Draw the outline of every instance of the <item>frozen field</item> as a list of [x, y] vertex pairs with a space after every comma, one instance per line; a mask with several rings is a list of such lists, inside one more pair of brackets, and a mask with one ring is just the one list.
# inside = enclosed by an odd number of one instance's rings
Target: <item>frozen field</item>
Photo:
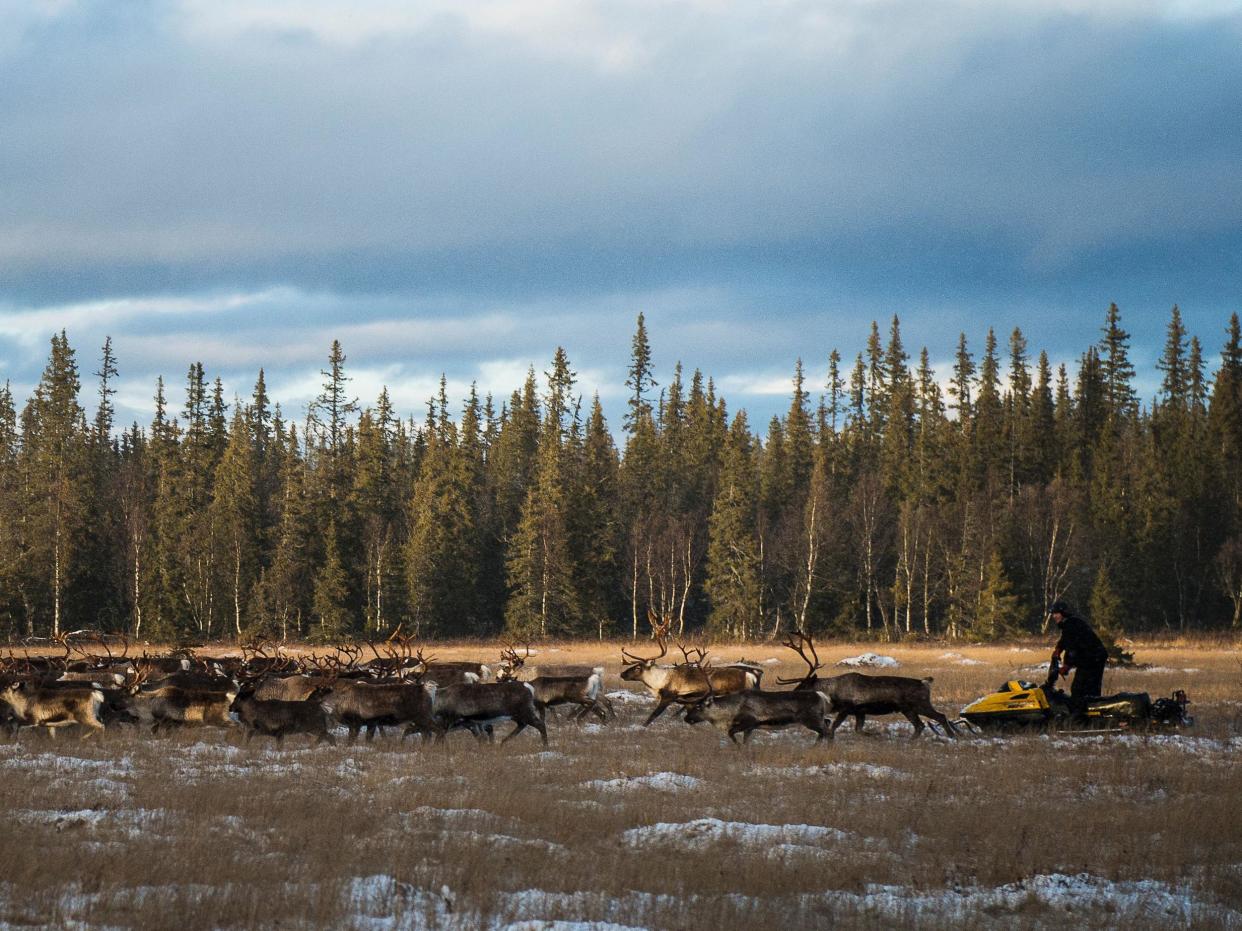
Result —
[[[505, 747], [479, 747], [463, 732], [436, 748], [389, 736], [369, 745], [314, 748], [294, 737], [282, 748], [222, 731], [185, 732], [161, 739], [117, 729], [99, 743], [25, 735], [0, 750], [0, 927], [350, 928], [691, 929], [827, 927], [837, 923], [888, 928], [1092, 926], [1242, 928], [1242, 701], [1238, 654], [1233, 650], [1139, 649], [1154, 670], [1108, 673], [1105, 689], [1188, 690], [1199, 726], [1182, 736], [909, 740], [910, 727], [893, 719], [872, 720], [863, 736], [844, 726], [834, 743], [815, 749], [809, 731], [758, 734], [749, 750], [735, 750], [705, 726], [692, 728], [668, 714], [645, 732], [638, 724], [650, 705], [643, 695], [618, 695], [617, 649], [573, 646], [544, 653], [548, 662], [608, 661], [607, 686], [622, 717], [609, 726], [550, 724], [550, 749], [526, 733]], [[935, 676], [935, 702], [949, 714], [1047, 651], [929, 647], [880, 650], [901, 664], [892, 672]], [[773, 675], [796, 671], [780, 648], [750, 646], [744, 651]], [[844, 646], [820, 650], [831, 663], [864, 651]], [[735, 659], [739, 650], [717, 649], [714, 656]], [[459, 655], [494, 658], [477, 647]]]

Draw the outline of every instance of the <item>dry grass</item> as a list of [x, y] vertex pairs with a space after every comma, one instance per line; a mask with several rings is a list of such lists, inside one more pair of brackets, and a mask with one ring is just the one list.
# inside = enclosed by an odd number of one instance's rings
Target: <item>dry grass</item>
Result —
[[[620, 703], [621, 721], [604, 727], [552, 725], [550, 751], [526, 733], [504, 747], [478, 747], [463, 733], [434, 748], [388, 738], [370, 746], [314, 748], [296, 737], [283, 749], [215, 730], [158, 738], [117, 730], [97, 744], [27, 735], [0, 751], [0, 927], [383, 928], [568, 927], [696, 928], [870, 926], [878, 927], [1047, 926], [1239, 927], [1242, 919], [1242, 777], [1233, 761], [1242, 745], [1238, 653], [1233, 648], [1162, 645], [1138, 651], [1156, 670], [1107, 673], [1106, 689], [1189, 690], [1199, 724], [1188, 736], [907, 740], [908, 724], [872, 721], [865, 736], [843, 728], [834, 744], [815, 750], [806, 731], [759, 735], [747, 751], [724, 746], [717, 733], [666, 716], [646, 732], [638, 726], [649, 700]], [[1048, 652], [1040, 647], [892, 647], [905, 675], [935, 675], [934, 700], [950, 713]], [[534, 661], [607, 663], [609, 692], [619, 689], [616, 645], [568, 644], [546, 648]], [[496, 649], [462, 645], [436, 647], [440, 658], [495, 658]], [[714, 657], [786, 658], [778, 647], [719, 648]], [[872, 648], [838, 643], [820, 652], [828, 662]], [[783, 661], [767, 673], [794, 674], [797, 666]], [[690, 829], [660, 830], [651, 825], [690, 823]]]

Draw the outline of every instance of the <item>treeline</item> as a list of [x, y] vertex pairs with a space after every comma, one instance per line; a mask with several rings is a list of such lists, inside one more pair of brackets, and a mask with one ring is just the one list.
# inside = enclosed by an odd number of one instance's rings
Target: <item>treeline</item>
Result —
[[385, 392], [362, 411], [350, 394], [343, 350], [333, 343], [321, 394], [295, 423], [269, 399], [261, 370], [251, 398], [227, 403], [221, 383], [193, 364], [176, 415], [159, 380], [153, 423], [114, 430], [115, 360], [110, 340], [103, 346], [92, 417], [82, 405], [79, 365], [64, 333], [55, 336], [41, 382], [19, 413], [8, 385], [0, 396], [0, 635], [43, 636], [82, 627], [162, 640], [273, 636], [332, 640], [402, 630], [421, 636], [603, 636], [644, 634], [648, 609], [674, 619], [675, 628], [732, 638], [768, 637], [789, 628], [884, 638], [926, 635], [983, 640], [1043, 629], [1051, 600], [1070, 597], [1108, 630], [1237, 628], [1242, 612], [1242, 351], [1237, 314], [1214, 372], [1174, 307], [1160, 364], [1161, 388], [1150, 404], [1140, 404], [1120, 313], [1112, 306], [1099, 338], [1071, 369], [1032, 356], [1019, 329], [1003, 351], [990, 330], [977, 357], [961, 336], [948, 388], [943, 393], [924, 348], [913, 365], [895, 317], [885, 337], [876, 325], [852, 366], [830, 353], [825, 387], [808, 388], [801, 361], [793, 372], [791, 406], [759, 433], [741, 410], [731, 416], [710, 378], [676, 367], [666, 385], [657, 385], [643, 316], [633, 339], [620, 451], [597, 398], [585, 405], [564, 350], [500, 404], [473, 391], [457, 410], [442, 387], [420, 420], [399, 418]]

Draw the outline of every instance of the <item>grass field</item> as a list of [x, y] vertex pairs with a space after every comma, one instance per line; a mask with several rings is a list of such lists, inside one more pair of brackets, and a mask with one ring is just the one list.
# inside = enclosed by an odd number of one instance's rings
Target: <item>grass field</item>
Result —
[[[639, 725], [651, 701], [618, 680], [618, 645], [568, 644], [545, 647], [530, 661], [603, 663], [621, 719], [606, 726], [551, 724], [548, 751], [531, 732], [504, 746], [479, 746], [463, 732], [437, 747], [398, 742], [395, 732], [371, 745], [311, 748], [306, 738], [290, 738], [284, 748], [223, 731], [188, 731], [160, 738], [117, 728], [98, 743], [28, 734], [0, 749], [0, 927], [299, 928], [729, 929], [852, 926], [878, 927], [1242, 927], [1242, 665], [1237, 647], [1138, 646], [1135, 657], [1153, 669], [1107, 672], [1105, 691], [1188, 689], [1197, 726], [1178, 736], [1031, 737], [908, 740], [912, 728], [901, 718], [871, 720], [863, 736], [844, 726], [833, 743], [815, 748], [807, 730], [760, 733], [745, 751], [728, 746], [719, 733], [666, 716], [646, 731]], [[883, 648], [901, 662], [900, 674], [935, 676], [933, 699], [953, 718], [964, 703], [1047, 656], [1046, 646], [969, 648], [927, 646]], [[749, 645], [744, 650], [716, 647], [714, 659], [776, 659], [765, 676], [798, 672], [786, 649]], [[435, 647], [436, 657], [496, 660], [495, 647]], [[827, 662], [877, 647], [843, 644], [820, 650]]]

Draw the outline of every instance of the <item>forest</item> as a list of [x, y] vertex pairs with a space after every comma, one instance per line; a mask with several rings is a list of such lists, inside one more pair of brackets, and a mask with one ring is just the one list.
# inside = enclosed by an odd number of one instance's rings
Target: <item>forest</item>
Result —
[[418, 417], [394, 410], [387, 391], [365, 407], [352, 397], [344, 350], [332, 343], [319, 396], [294, 417], [270, 398], [260, 370], [250, 397], [229, 399], [200, 363], [190, 365], [179, 411], [161, 377], [150, 424], [117, 425], [113, 400], [119, 367], [110, 339], [103, 345], [85, 404], [78, 358], [64, 331], [54, 336], [39, 384], [21, 407], [7, 382], [0, 396], [0, 636], [29, 639], [88, 629], [165, 642], [268, 638], [334, 641], [402, 633], [421, 637], [645, 637], [649, 610], [672, 620], [674, 631], [723, 640], [762, 639], [799, 627], [828, 637], [993, 640], [1046, 630], [1048, 603], [1066, 597], [1106, 632], [1208, 632], [1239, 628], [1242, 611], [1242, 339], [1234, 313], [1219, 360], [1209, 360], [1172, 308], [1154, 398], [1140, 398], [1121, 313], [1109, 307], [1097, 340], [1070, 366], [1053, 364], [1015, 329], [1003, 348], [989, 329], [980, 351], [959, 336], [950, 377], [942, 387], [925, 348], [912, 359], [895, 316], [884, 334], [876, 323], [852, 363], [833, 349], [809, 378], [800, 360], [793, 369], [788, 412], [762, 425], [729, 408], [710, 376], [676, 367], [658, 384], [645, 319], [639, 314], [632, 342], [622, 423], [614, 433], [597, 396], [584, 400], [564, 349], [504, 399], [470, 393], [458, 406], [441, 389]]

